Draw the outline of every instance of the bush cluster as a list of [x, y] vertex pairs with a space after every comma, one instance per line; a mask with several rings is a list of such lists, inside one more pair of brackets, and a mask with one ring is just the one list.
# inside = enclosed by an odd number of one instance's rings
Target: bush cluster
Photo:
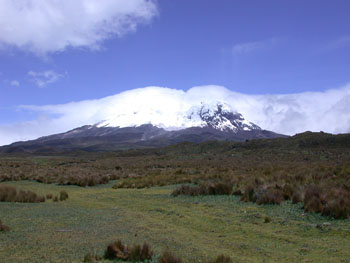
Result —
[[323, 215], [330, 216], [339, 219], [344, 219], [350, 217], [350, 191], [342, 187], [335, 187], [331, 188], [324, 186], [309, 185], [305, 188], [303, 202], [305, 211], [309, 212], [313, 212], [320, 213]]
[[[188, 184], [195, 185], [180, 188], [174, 191], [174, 195], [182, 195], [232, 194], [241, 195], [242, 201], [253, 202], [260, 205], [267, 204], [280, 204], [287, 200], [297, 203], [303, 203], [306, 212], [316, 212], [337, 218], [349, 218], [350, 166], [349, 135], [334, 136], [325, 134], [304, 133], [287, 139], [261, 140], [251, 140], [243, 143], [225, 142], [207, 142], [199, 144], [185, 143], [157, 149], [149, 149], [129, 150], [111, 153], [93, 153], [84, 155], [59, 157], [43, 159], [39, 162], [22, 158], [5, 158], [0, 160], [0, 181], [19, 180], [35, 180], [42, 183], [57, 183], [65, 185], [72, 184], [82, 186], [91, 186], [106, 183], [110, 180], [119, 179], [113, 188], [143, 188], [179, 184]], [[310, 186], [316, 186], [316, 190], [309, 190]], [[53, 201], [59, 201], [54, 196]]]
[[21, 190], [17, 191], [15, 187], [10, 186], [0, 185], [0, 202], [13, 202], [30, 203], [34, 203], [45, 202], [45, 198], [44, 196], [40, 196], [35, 193], [31, 191], [27, 191]]
[[[120, 166], [115, 166], [115, 163], [109, 163], [105, 164], [105, 162], [96, 164], [95, 161], [91, 161], [91, 165], [85, 165], [90, 162], [73, 159], [71, 160], [66, 160], [63, 162], [59, 159], [50, 159], [50, 165], [34, 163], [26, 160], [16, 161], [0, 161], [0, 182], [5, 181], [33, 180], [40, 183], [50, 184], [55, 183], [65, 185], [92, 186], [100, 184], [105, 184], [120, 177], [122, 173], [122, 170]], [[106, 165], [106, 166], [101, 169], [101, 165]]]
[[223, 182], [218, 182], [216, 183], [210, 183], [202, 184], [199, 186], [195, 186], [183, 185], [175, 189], [172, 193], [173, 196], [184, 195], [194, 196], [205, 195], [231, 195], [233, 191], [233, 186], [231, 183]]
[[[103, 257], [98, 255], [89, 253], [85, 255], [83, 262], [93, 263], [101, 261], [103, 258], [108, 260], [119, 261], [125, 261], [140, 262], [151, 261], [153, 258], [153, 252], [149, 245], [145, 242], [142, 246], [140, 245], [134, 245], [131, 247], [129, 247], [119, 240], [108, 245]], [[169, 250], [165, 250], [160, 256], [157, 263], [182, 263], [183, 261], [181, 258], [175, 255]], [[214, 260], [207, 262], [210, 263], [232, 263], [232, 259], [229, 257], [224, 255], [220, 255]]]

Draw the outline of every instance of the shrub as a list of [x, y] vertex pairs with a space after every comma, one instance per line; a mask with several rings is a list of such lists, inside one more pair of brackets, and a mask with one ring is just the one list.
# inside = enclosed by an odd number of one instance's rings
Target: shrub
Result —
[[53, 197], [53, 195], [51, 194], [47, 194], [46, 197], [46, 199], [52, 199]]
[[350, 216], [350, 192], [344, 189], [339, 188], [341, 189], [332, 189], [328, 194], [327, 198], [327, 202], [324, 206], [322, 212], [323, 215], [331, 216], [338, 219], [339, 218], [349, 218]]
[[194, 196], [205, 195], [231, 195], [233, 191], [233, 185], [229, 183], [227, 184], [220, 182], [216, 183], [204, 184], [202, 184], [199, 186], [194, 186], [182, 185], [182, 186], [175, 189], [172, 193], [173, 196], [184, 195]]
[[54, 202], [58, 202], [59, 200], [58, 196], [55, 196], [53, 199]]
[[164, 251], [161, 256], [159, 260], [159, 263], [182, 263], [182, 260], [174, 255], [168, 250], [166, 251]]
[[104, 258], [113, 260], [114, 259], [118, 259], [127, 260], [129, 256], [128, 249], [119, 239], [118, 241], [113, 243], [109, 244], [105, 252], [104, 257]]
[[6, 232], [10, 230], [10, 228], [8, 226], [4, 225], [3, 224], [1, 220], [0, 221], [0, 232]]
[[293, 204], [301, 203], [303, 200], [303, 199], [302, 195], [300, 191], [296, 191], [298, 192], [294, 192], [292, 198], [292, 200], [291, 198]]
[[208, 187], [208, 194], [211, 195], [231, 195], [233, 191], [233, 186], [231, 183], [219, 182], [218, 183], [212, 184], [211, 183]]
[[304, 191], [304, 205], [313, 199], [321, 199], [322, 193], [320, 187], [317, 186], [313, 184], [308, 186], [307, 186]]
[[323, 205], [319, 197], [315, 196], [313, 196], [306, 202], [305, 200], [304, 203], [304, 208], [306, 212], [313, 212], [317, 213], [322, 212], [323, 208]]
[[20, 190], [17, 192], [16, 188], [11, 186], [0, 186], [0, 201], [3, 202], [15, 202], [28, 203], [32, 203], [45, 202], [45, 197], [43, 196], [39, 196], [35, 193], [31, 191], [28, 191]]
[[243, 191], [243, 195], [241, 197], [241, 201], [248, 202], [256, 202], [257, 198], [256, 191], [255, 192], [255, 187], [253, 185], [249, 185], [245, 187]]
[[130, 249], [119, 240], [118, 241], [110, 244], [107, 248], [105, 252], [104, 257], [107, 259], [116, 260], [114, 259], [124, 260], [128, 260], [140, 262], [148, 260], [151, 260], [153, 255], [153, 251], [151, 250], [149, 245], [145, 242], [142, 246], [138, 245], [135, 245]]
[[59, 196], [60, 201], [64, 201], [65, 200], [69, 198], [67, 197], [69, 197], [67, 192], [63, 190], [60, 192], [60, 198]]
[[205, 192], [204, 188], [200, 188], [199, 186], [193, 186], [183, 185], [180, 187], [175, 189], [172, 193], [173, 196], [183, 195], [196, 196], [205, 194]]
[[140, 256], [140, 260], [143, 261], [147, 260], [151, 260], [153, 256], [153, 252], [148, 244], [145, 242], [142, 247]]
[[294, 194], [295, 190], [293, 186], [289, 184], [285, 184], [282, 188], [282, 191], [284, 200], [288, 200], [292, 199], [292, 198]]
[[88, 253], [88, 254], [85, 255], [83, 262], [88, 263], [93, 263], [100, 262], [102, 259], [103, 258], [97, 255]]
[[212, 263], [232, 263], [232, 259], [228, 256], [223, 255], [219, 255], [216, 259], [215, 261], [209, 262]]
[[141, 261], [141, 257], [140, 259], [141, 253], [141, 246], [139, 245], [135, 245], [131, 248], [128, 258], [129, 259], [133, 261]]
[[265, 216], [264, 221], [264, 223], [270, 223], [271, 221], [271, 217], [267, 216]]
[[314, 212], [319, 213], [317, 212], [322, 212], [323, 208], [323, 203], [324, 203], [321, 190], [318, 186], [312, 185], [310, 185], [306, 187], [304, 193], [304, 201], [303, 199], [304, 207], [305, 211], [310, 212]]
[[0, 201], [3, 202], [15, 202], [17, 194], [16, 188], [9, 186], [3, 185], [5, 186], [0, 186]]
[[275, 189], [268, 189], [259, 194], [256, 201], [256, 202], [258, 205], [265, 204], [272, 204], [276, 205], [277, 204], [281, 204], [284, 200], [281, 190]]

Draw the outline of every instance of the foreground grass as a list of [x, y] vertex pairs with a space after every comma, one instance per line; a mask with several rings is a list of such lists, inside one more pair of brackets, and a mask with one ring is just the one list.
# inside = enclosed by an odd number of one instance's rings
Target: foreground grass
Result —
[[[215, 258], [219, 254], [229, 255], [236, 262], [350, 262], [350, 220], [334, 220], [313, 214], [304, 214], [300, 206], [287, 203], [280, 206], [257, 206], [253, 204], [239, 202], [239, 198], [234, 196], [174, 197], [169, 196], [175, 186], [140, 189], [112, 189], [113, 181], [108, 184], [90, 188], [71, 186], [48, 185], [25, 181], [5, 183], [43, 195], [50, 193], [56, 195], [62, 190], [68, 191], [69, 199], [64, 202], [55, 203], [51, 201], [37, 204], [0, 203], [0, 219], [11, 228], [10, 232], [0, 233], [0, 261], [9, 262], [81, 262], [87, 252], [102, 254], [108, 243], [121, 239], [129, 244], [147, 242], [152, 245], [157, 255], [167, 247], [184, 258], [186, 262], [197, 262]], [[270, 218], [271, 222], [265, 224], [265, 218]]]

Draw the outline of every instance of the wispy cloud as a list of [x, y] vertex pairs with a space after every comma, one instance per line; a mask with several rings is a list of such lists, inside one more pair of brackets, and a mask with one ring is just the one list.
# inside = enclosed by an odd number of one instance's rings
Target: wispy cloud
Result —
[[343, 48], [350, 47], [350, 36], [342, 36], [326, 44], [318, 50], [321, 52], [334, 50]]
[[39, 88], [42, 88], [57, 81], [65, 76], [65, 75], [54, 72], [56, 71], [51, 70], [47, 70], [47, 71], [40, 72], [30, 71], [28, 73], [29, 78], [30, 76], [30, 80], [34, 82]]
[[251, 42], [239, 43], [233, 46], [232, 49], [232, 54], [235, 55], [239, 55], [251, 53], [255, 51], [261, 50], [267, 48], [268, 48], [276, 44], [280, 39], [281, 38], [269, 38], [271, 39], [267, 39], [259, 41]]
[[101, 43], [105, 40], [118, 36], [122, 36], [128, 32], [135, 31], [139, 24], [148, 23], [157, 13], [157, 9], [156, 0], [81, 0], [67, 1], [47, 0], [43, 1], [31, 0], [20, 1], [16, 0], [0, 0], [0, 46], [12, 46], [41, 55], [59, 51], [63, 51], [68, 47], [79, 47], [95, 49], [100, 47]]
[[[195, 87], [187, 91], [157, 87], [152, 87], [130, 90], [122, 93], [96, 100], [89, 100], [58, 105], [34, 106], [22, 106], [18, 109], [26, 112], [37, 113], [39, 117], [35, 120], [29, 122], [17, 123], [10, 125], [0, 125], [0, 144], [7, 144], [15, 141], [32, 139], [42, 136], [66, 131], [87, 124], [94, 124], [114, 116], [123, 125], [131, 125], [141, 121], [137, 118], [142, 117], [144, 122], [161, 122], [169, 125], [178, 119], [179, 115], [186, 112], [190, 108], [203, 102], [210, 103], [219, 101], [229, 104], [233, 109], [242, 114], [247, 120], [257, 124], [262, 128], [289, 135], [306, 131], [323, 131], [333, 133], [343, 133], [350, 132], [350, 84], [343, 87], [322, 92], [308, 92], [295, 94], [273, 95], [250, 95], [234, 92], [219, 86], [207, 86]], [[140, 111], [142, 115], [132, 114]]]
[[19, 87], [20, 86], [20, 82], [17, 80], [12, 80], [10, 83], [11, 86], [15, 87]]

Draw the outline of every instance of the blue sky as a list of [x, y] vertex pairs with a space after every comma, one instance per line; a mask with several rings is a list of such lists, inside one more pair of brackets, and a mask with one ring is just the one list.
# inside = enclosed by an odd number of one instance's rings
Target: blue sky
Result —
[[[156, 1], [132, 0], [130, 6], [125, 7], [126, 0], [98, 2], [108, 7], [99, 13], [99, 19], [107, 21], [126, 16], [131, 20], [94, 25], [94, 12], [81, 18], [94, 29], [72, 26], [80, 22], [76, 10], [79, 6], [64, 6], [67, 23], [59, 27], [40, 27], [40, 23], [53, 22], [49, 14], [32, 25], [25, 20], [17, 7], [19, 0], [0, 0], [0, 66], [0, 126], [39, 118], [37, 112], [18, 110], [18, 105], [34, 105], [63, 104], [75, 101], [98, 99], [132, 89], [150, 86], [158, 86], [184, 90], [203, 85], [219, 85], [236, 92], [247, 94], [287, 94], [322, 91], [342, 87], [350, 81], [350, 15], [350, 2], [345, 0], [330, 1], [326, 0], [219, 0], [160, 0]], [[74, 40], [74, 32], [81, 32], [82, 40]], [[21, 8], [30, 10], [34, 6], [27, 5]], [[60, 9], [58, 4], [46, 8]], [[18, 31], [12, 33], [7, 29], [12, 27]], [[60, 44], [62, 39], [72, 44]], [[94, 30], [106, 32], [97, 35]], [[79, 0], [82, 4], [89, 1]]]

